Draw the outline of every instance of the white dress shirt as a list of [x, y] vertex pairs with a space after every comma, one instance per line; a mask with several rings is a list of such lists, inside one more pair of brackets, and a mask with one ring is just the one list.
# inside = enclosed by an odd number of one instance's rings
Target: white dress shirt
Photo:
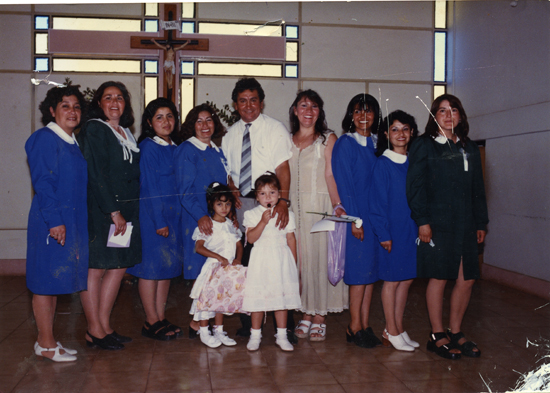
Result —
[[[291, 139], [290, 134], [284, 124], [264, 114], [260, 114], [258, 118], [252, 122], [249, 129], [251, 145], [252, 181], [252, 186], [257, 178], [268, 171], [274, 172], [277, 167], [292, 156], [291, 149]], [[222, 149], [228, 161], [229, 166], [232, 178], [238, 188], [240, 184], [239, 180], [241, 163], [242, 140], [246, 123], [241, 119], [231, 127], [228, 130], [222, 141]]]

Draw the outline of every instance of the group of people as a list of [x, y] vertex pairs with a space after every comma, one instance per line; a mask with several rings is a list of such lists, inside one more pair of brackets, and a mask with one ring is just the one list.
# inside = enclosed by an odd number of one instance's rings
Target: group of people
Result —
[[[420, 345], [409, 337], [402, 323], [410, 284], [415, 277], [429, 278], [426, 296], [432, 332], [426, 348], [444, 358], [479, 357], [481, 350], [460, 331], [474, 281], [478, 278], [477, 243], [483, 242], [488, 221], [479, 149], [468, 137], [468, 120], [459, 98], [446, 94], [434, 100], [425, 133], [419, 138], [415, 119], [400, 109], [382, 118], [377, 100], [369, 94], [357, 94], [347, 105], [340, 139], [327, 126], [321, 97], [313, 90], [299, 91], [289, 110], [290, 133], [282, 123], [262, 113], [266, 93], [255, 78], [242, 78], [236, 83], [231, 99], [240, 119], [226, 131], [214, 110], [204, 103], [190, 110], [180, 128], [178, 111], [172, 102], [161, 97], [148, 104], [142, 117], [140, 136], [137, 143], [129, 129], [135, 123], [129, 94], [122, 82], [103, 82], [88, 106], [77, 86], [52, 88], [40, 106], [44, 127], [33, 133], [25, 145], [35, 194], [28, 220], [27, 284], [33, 295], [33, 309], [38, 329], [35, 354], [56, 361], [75, 361], [77, 352], [55, 341], [53, 331], [57, 295], [79, 292], [88, 325], [86, 345], [115, 351], [133, 340], [114, 331], [109, 318], [125, 273], [139, 277], [139, 293], [146, 316], [141, 335], [158, 340], [171, 340], [183, 334], [183, 329], [165, 319], [165, 308], [172, 278], [182, 275], [193, 282], [189, 338], [198, 337], [206, 346], [237, 345], [223, 329], [223, 314], [240, 313], [243, 326], [237, 333], [249, 337], [247, 348], [252, 351], [260, 349], [263, 314], [273, 310], [277, 344], [283, 351], [292, 351], [297, 337], [323, 342], [327, 332], [325, 321], [328, 312], [341, 312], [349, 307], [351, 320], [346, 332], [346, 340], [366, 349], [382, 344], [368, 322], [374, 283], [383, 279], [382, 299], [386, 325], [381, 337], [385, 345], [410, 352]], [[360, 219], [346, 224], [344, 278], [334, 286], [328, 280], [327, 232], [309, 233], [319, 217], [309, 212], [326, 212]], [[451, 298], [449, 330], [443, 329], [443, 294], [447, 281], [456, 279]], [[122, 245], [112, 240], [129, 232], [128, 244]], [[295, 326], [293, 309], [303, 314]], [[213, 142], [222, 137], [221, 148]]]

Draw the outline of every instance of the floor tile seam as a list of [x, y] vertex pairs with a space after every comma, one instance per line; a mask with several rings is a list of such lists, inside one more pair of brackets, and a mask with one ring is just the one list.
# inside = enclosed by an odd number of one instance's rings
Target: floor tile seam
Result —
[[[213, 373], [210, 364], [210, 354], [208, 350], [206, 350], [207, 359], [207, 363], [208, 367], [207, 366], [208, 372], [208, 378], [210, 386], [210, 390], [213, 391], [213, 383], [212, 379], [213, 377]], [[199, 339], [199, 337], [197, 337], [194, 339]]]
[[5, 341], [9, 339], [13, 334], [21, 328], [21, 326], [27, 322], [30, 317], [29, 315], [29, 317], [22, 321], [17, 327], [13, 329], [11, 333], [6, 336], [3, 340], [0, 340], [0, 345]]
[[[425, 378], [413, 379], [409, 379], [403, 380], [390, 369], [386, 366], [386, 364], [391, 363], [404, 363], [402, 362], [385, 362], [387, 363], [382, 363], [382, 364], [386, 370], [398, 380], [402, 383], [405, 384], [406, 381], [412, 382], [417, 381], [423, 381], [427, 379]], [[432, 379], [445, 380], [450, 378], [441, 377], [443, 378], [429, 378]], [[457, 377], [453, 374], [454, 379], [461, 379]], [[426, 362], [431, 361], [435, 362], [437, 361], [431, 360], [427, 360]]]

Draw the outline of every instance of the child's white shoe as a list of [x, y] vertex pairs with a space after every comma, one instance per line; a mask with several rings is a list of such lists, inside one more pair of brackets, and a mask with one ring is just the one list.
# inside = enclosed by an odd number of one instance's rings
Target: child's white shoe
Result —
[[202, 343], [211, 348], [216, 348], [222, 345], [222, 342], [216, 337], [212, 335], [211, 334], [208, 330], [208, 328], [204, 329], [206, 330], [205, 332], [201, 326], [200, 333], [200, 339]]
[[283, 334], [279, 334], [279, 333], [275, 335], [276, 339], [276, 345], [277, 345], [284, 351], [293, 351], [294, 349], [293, 345], [289, 342], [287, 336], [286, 332]]
[[251, 329], [251, 335], [249, 341], [247, 345], [247, 349], [250, 351], [256, 351], [259, 349], [262, 336], [261, 334], [261, 330], [260, 329], [256, 330], [255, 329]]
[[238, 343], [236, 341], [232, 339], [227, 336], [227, 332], [223, 331], [215, 330], [214, 333], [214, 337], [218, 339], [223, 345], [228, 346], [234, 346]]

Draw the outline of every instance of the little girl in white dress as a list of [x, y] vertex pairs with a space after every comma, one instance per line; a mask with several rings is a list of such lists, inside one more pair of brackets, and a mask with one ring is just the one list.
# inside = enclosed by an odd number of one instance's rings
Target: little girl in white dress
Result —
[[254, 243], [250, 257], [244, 293], [243, 310], [252, 313], [252, 326], [250, 339], [246, 348], [251, 351], [258, 350], [261, 342], [261, 326], [264, 312], [275, 311], [275, 317], [277, 325], [276, 344], [284, 351], [292, 351], [294, 346], [288, 341], [286, 328], [287, 322], [287, 310], [301, 308], [298, 275], [296, 265], [296, 253], [295, 220], [293, 212], [289, 212], [289, 224], [281, 230], [275, 226], [277, 215], [273, 216], [272, 209], [279, 200], [279, 194], [280, 184], [275, 174], [269, 173], [261, 176], [255, 181], [255, 188], [256, 198], [260, 205], [251, 210], [245, 212], [243, 225], [246, 229], [247, 242]]
[[[196, 280], [190, 295], [194, 300], [190, 311], [195, 321], [200, 321], [200, 328], [199, 333], [201, 341], [206, 345], [212, 348], [218, 347], [222, 344], [229, 346], [236, 345], [236, 341], [228, 337], [223, 328], [223, 313], [229, 309], [237, 309], [241, 307], [230, 304], [232, 299], [224, 299], [224, 310], [220, 312], [212, 311], [201, 311], [201, 305], [216, 303], [217, 298], [224, 294], [214, 293], [209, 295], [205, 289], [213, 277], [215, 268], [231, 265], [242, 267], [241, 262], [243, 247], [240, 241], [242, 235], [240, 230], [234, 226], [233, 222], [227, 217], [231, 212], [235, 213], [235, 199], [230, 189], [226, 186], [216, 182], [209, 185], [206, 196], [209, 214], [211, 215], [213, 227], [211, 235], [204, 235], [197, 226], [191, 238], [195, 241], [195, 251], [199, 254], [207, 257], [199, 275]], [[210, 318], [216, 318], [212, 336], [208, 328]], [[228, 284], [231, 279], [225, 278], [223, 284]], [[238, 274], [243, 278], [245, 272]], [[234, 293], [239, 291], [230, 291]]]

